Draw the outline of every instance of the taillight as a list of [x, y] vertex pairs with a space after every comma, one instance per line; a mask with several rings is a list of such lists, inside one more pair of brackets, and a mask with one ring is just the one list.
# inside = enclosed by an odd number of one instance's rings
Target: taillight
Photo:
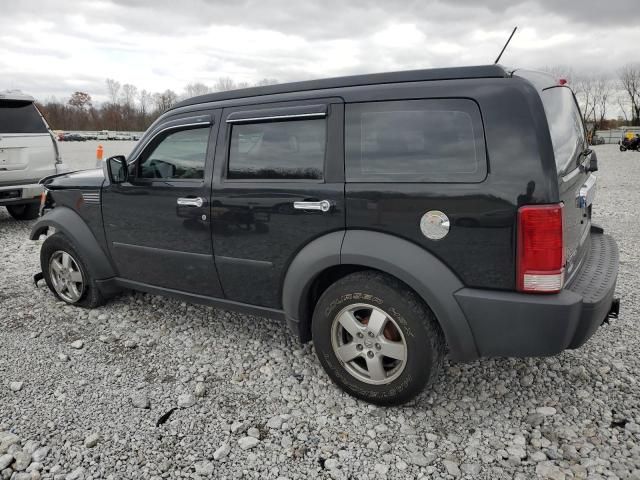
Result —
[[562, 289], [564, 281], [564, 263], [565, 265], [563, 238], [563, 204], [554, 204], [552, 205], [529, 205], [521, 207], [518, 211], [517, 250], [517, 290], [524, 292], [555, 293]]

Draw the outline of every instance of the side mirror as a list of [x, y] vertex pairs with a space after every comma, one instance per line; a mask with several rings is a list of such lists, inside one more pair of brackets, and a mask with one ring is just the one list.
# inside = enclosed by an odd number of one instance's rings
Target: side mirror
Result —
[[127, 181], [128, 175], [128, 166], [124, 155], [119, 155], [110, 157], [106, 160], [106, 164], [108, 175], [109, 181], [113, 184], [119, 184]]
[[590, 155], [589, 163], [587, 166], [587, 171], [589, 172], [593, 172], [598, 171], [598, 162], [596, 152], [592, 149]]

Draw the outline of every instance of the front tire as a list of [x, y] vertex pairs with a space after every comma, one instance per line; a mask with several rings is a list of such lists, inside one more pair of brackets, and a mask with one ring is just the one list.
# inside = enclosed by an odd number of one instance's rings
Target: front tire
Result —
[[626, 151], [626, 147], [625, 147], [621, 145], [620, 146], [619, 148], [621, 152], [622, 152]]
[[39, 203], [27, 203], [29, 204], [11, 205], [7, 205], [6, 207], [9, 213], [14, 219], [19, 220], [32, 220], [37, 218], [39, 214]]
[[385, 406], [402, 404], [413, 398], [434, 381], [440, 369], [444, 354], [444, 341], [441, 331], [433, 314], [417, 295], [397, 279], [378, 272], [364, 271], [348, 275], [330, 286], [321, 296], [316, 305], [312, 322], [312, 336], [318, 357], [323, 367], [332, 380], [348, 393], [367, 402]]
[[79, 254], [73, 245], [63, 233], [56, 233], [46, 239], [42, 246], [40, 256], [41, 269], [48, 287], [57, 298], [69, 304], [87, 308], [94, 308], [103, 304], [104, 299], [85, 261]]

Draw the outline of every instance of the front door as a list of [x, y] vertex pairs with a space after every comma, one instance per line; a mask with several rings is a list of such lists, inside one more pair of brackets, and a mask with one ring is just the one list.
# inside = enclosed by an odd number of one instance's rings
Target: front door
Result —
[[343, 106], [340, 100], [314, 100], [314, 101], [231, 108], [224, 109], [218, 136], [212, 199], [212, 218], [215, 258], [226, 299], [277, 309], [281, 308], [281, 287], [287, 267], [300, 249], [316, 238], [336, 230], [343, 230], [345, 225], [343, 147]]
[[169, 121], [164, 125], [160, 125], [143, 141], [147, 144], [134, 151], [129, 161], [129, 177], [127, 182], [106, 187], [103, 194], [103, 216], [108, 246], [121, 278], [133, 282], [195, 294], [218, 297], [222, 295], [213, 257], [210, 223], [210, 191], [214, 142], [208, 142], [211, 138], [215, 139], [216, 111], [208, 115]]

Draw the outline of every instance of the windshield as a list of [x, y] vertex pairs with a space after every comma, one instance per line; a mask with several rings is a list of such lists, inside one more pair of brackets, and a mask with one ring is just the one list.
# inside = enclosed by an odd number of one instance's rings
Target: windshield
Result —
[[577, 159], [586, 147], [586, 143], [582, 116], [571, 89], [560, 86], [546, 89], [542, 91], [542, 99], [551, 135], [558, 174], [565, 174], [577, 166]]
[[0, 100], [0, 134], [48, 133], [45, 123], [32, 102], [28, 101]]

